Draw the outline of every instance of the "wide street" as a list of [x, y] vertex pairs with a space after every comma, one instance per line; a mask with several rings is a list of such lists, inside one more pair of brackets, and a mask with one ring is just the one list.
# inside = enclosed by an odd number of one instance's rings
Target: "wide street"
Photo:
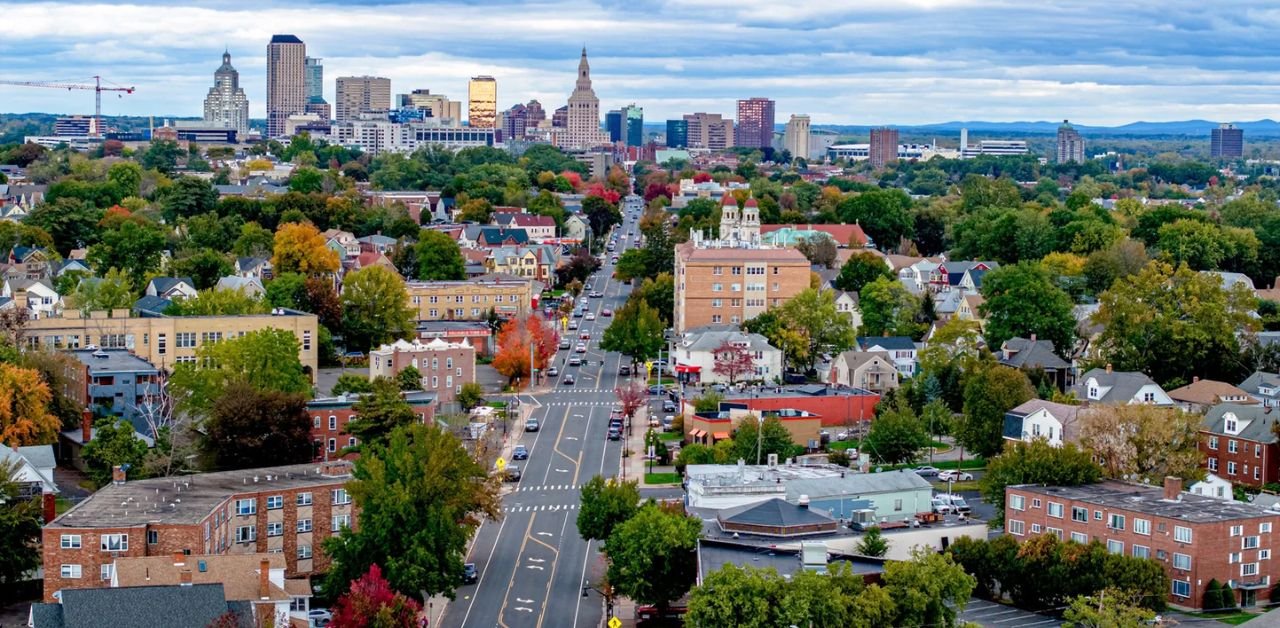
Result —
[[[504, 485], [502, 520], [484, 522], [478, 531], [467, 560], [477, 565], [479, 581], [459, 588], [456, 600], [447, 605], [439, 625], [451, 627], [524, 627], [597, 626], [602, 622], [603, 602], [596, 592], [582, 596], [583, 583], [597, 584], [605, 568], [596, 544], [581, 540], [576, 525], [580, 486], [596, 475], [615, 476], [619, 473], [624, 441], [607, 441], [608, 417], [616, 401], [615, 388], [619, 385], [618, 368], [625, 359], [621, 354], [600, 352], [599, 341], [612, 318], [599, 316], [602, 309], [619, 310], [632, 288], [611, 278], [610, 252], [605, 252], [603, 268], [594, 275], [592, 288], [603, 293], [603, 298], [589, 298], [589, 306], [596, 319], [575, 318], [581, 329], [559, 331], [576, 346], [580, 333], [590, 333], [586, 354], [574, 354], [572, 348], [558, 351], [553, 363], [562, 373], [546, 380], [550, 389], [534, 395], [521, 395], [522, 403], [533, 405], [532, 416], [541, 423], [538, 431], [512, 434], [511, 443], [525, 445], [529, 451], [529, 460], [511, 462], [521, 467], [522, 480]], [[625, 234], [637, 234], [636, 219], [625, 206], [616, 255], [634, 244]], [[585, 360], [581, 367], [566, 366], [570, 355], [578, 355]], [[560, 383], [567, 373], [577, 380], [572, 386]]]

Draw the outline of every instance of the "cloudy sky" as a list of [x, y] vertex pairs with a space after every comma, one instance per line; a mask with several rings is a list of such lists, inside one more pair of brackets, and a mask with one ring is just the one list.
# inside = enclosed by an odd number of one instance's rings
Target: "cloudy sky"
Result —
[[[1280, 49], [1280, 1], [1211, 3], [1186, 0], [822, 0], [612, 0], [553, 2], [483, 1], [268, 1], [95, 3], [3, 1], [0, 6], [7, 29], [0, 41], [0, 80], [71, 80], [98, 74], [139, 91], [119, 99], [104, 95], [104, 114], [198, 115], [224, 46], [230, 50], [256, 117], [264, 117], [265, 47], [273, 33], [293, 33], [306, 42], [309, 56], [324, 58], [327, 97], [331, 100], [335, 76], [367, 74], [391, 77], [393, 94], [423, 87], [465, 101], [467, 77], [485, 73], [498, 78], [500, 108], [536, 98], [549, 110], [563, 104], [572, 89], [579, 49], [587, 45], [602, 111], [633, 102], [643, 106], [648, 123], [695, 111], [732, 113], [735, 99], [762, 95], [776, 100], [779, 123], [793, 113], [808, 113], [816, 124], [917, 124], [958, 120], [1072, 120], [1090, 126], [1197, 118], [1238, 121], [1280, 117], [1280, 78], [1272, 71]], [[91, 113], [93, 93], [0, 86], [0, 112]]]

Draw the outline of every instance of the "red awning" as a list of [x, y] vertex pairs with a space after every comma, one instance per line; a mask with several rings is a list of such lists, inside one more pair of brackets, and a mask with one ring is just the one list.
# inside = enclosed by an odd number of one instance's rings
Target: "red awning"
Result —
[[729, 439], [731, 435], [727, 432], [715, 432], [712, 436], [715, 441]]
[[675, 369], [677, 373], [700, 373], [701, 367], [694, 365], [685, 365], [676, 363]]
[[702, 438], [707, 433], [699, 429], [695, 429], [690, 432], [690, 436], [694, 438]]

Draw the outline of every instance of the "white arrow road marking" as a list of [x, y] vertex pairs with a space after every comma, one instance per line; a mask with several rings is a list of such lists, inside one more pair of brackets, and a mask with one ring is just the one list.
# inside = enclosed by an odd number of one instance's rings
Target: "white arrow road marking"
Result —
[[552, 537], [555, 534], [548, 532], [538, 532], [537, 535]]
[[567, 473], [569, 471], [566, 469], [560, 469], [558, 468], [554, 470], [557, 472], [563, 472]]
[[528, 559], [530, 562], [541, 563], [545, 562], [545, 559], [534, 558], [530, 558]]
[[516, 598], [517, 602], [526, 604], [530, 603], [534, 603], [534, 600], [530, 599]]
[[533, 609], [525, 607], [515, 607], [515, 609], [513, 610], [532, 613]]
[[576, 441], [579, 440], [578, 437], [574, 437], [570, 436], [571, 437], [566, 437], [566, 440], [572, 440]]
[[526, 568], [531, 569], [544, 570], [546, 569], [542, 566], [536, 565], [527, 565]]

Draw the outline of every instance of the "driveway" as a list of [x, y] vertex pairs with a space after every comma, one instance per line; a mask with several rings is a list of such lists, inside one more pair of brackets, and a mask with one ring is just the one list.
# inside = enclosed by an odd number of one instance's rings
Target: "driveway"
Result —
[[1035, 613], [977, 598], [971, 598], [958, 618], [962, 622], [971, 622], [977, 625], [989, 628], [1015, 628], [1060, 626], [1063, 622], [1055, 617]]

